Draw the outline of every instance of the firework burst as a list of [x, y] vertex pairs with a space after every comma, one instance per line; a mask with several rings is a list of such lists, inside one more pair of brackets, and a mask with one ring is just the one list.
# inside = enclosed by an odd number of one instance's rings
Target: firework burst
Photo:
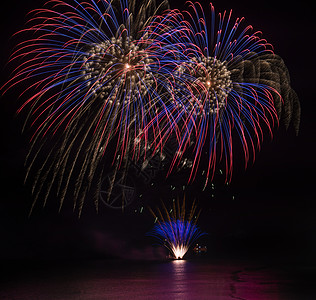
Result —
[[[116, 171], [122, 167], [127, 169], [128, 158], [135, 160], [146, 157], [146, 149], [154, 145], [153, 136], [158, 143], [157, 150], [163, 143], [158, 137], [163, 136], [162, 127], [169, 128], [174, 126], [164, 100], [163, 95], [170, 77], [168, 69], [162, 66], [170, 64], [162, 56], [161, 47], [152, 38], [152, 34], [146, 28], [152, 16], [159, 11], [169, 6], [165, 0], [157, 7], [155, 1], [109, 1], [103, 0], [93, 1], [67, 1], [52, 0], [47, 2], [45, 8], [33, 11], [26, 28], [18, 34], [26, 34], [28, 39], [18, 44], [10, 62], [19, 64], [3, 89], [5, 91], [18, 85], [24, 88], [21, 96], [28, 98], [18, 111], [28, 111], [28, 116], [25, 124], [33, 128], [30, 151], [27, 159], [28, 171], [27, 178], [31, 172], [35, 179], [33, 184], [34, 204], [40, 196], [45, 204], [48, 196], [55, 185], [62, 206], [68, 189], [72, 189], [74, 193], [74, 207], [81, 213], [84, 199], [92, 184], [96, 184], [98, 191], [106, 158]], [[99, 193], [96, 191], [96, 207]], [[154, 29], [155, 34], [160, 34]]]
[[200, 212], [197, 212], [197, 207], [194, 202], [191, 208], [189, 214], [186, 213], [185, 198], [180, 206], [179, 200], [173, 203], [172, 208], [168, 210], [164, 204], [162, 204], [162, 210], [158, 208], [156, 214], [152, 209], [151, 211], [157, 222], [154, 228], [147, 234], [159, 240], [161, 244], [167, 248], [175, 259], [182, 259], [189, 249], [190, 247], [197, 239], [206, 234], [202, 232], [196, 224], [199, 216]]
[[255, 159], [255, 151], [259, 148], [266, 131], [272, 136], [272, 127], [281, 120], [287, 128], [291, 120], [297, 133], [300, 119], [300, 105], [296, 94], [290, 85], [289, 73], [283, 61], [278, 55], [274, 54], [272, 46], [262, 37], [261, 32], [254, 32], [252, 26], [243, 26], [243, 18], [232, 19], [232, 11], [216, 15], [212, 3], [210, 18], [205, 17], [204, 11], [199, 3], [187, 2], [189, 9], [181, 13], [177, 11], [170, 11], [165, 17], [165, 22], [169, 28], [160, 38], [173, 51], [169, 50], [178, 60], [178, 66], [173, 75], [174, 82], [171, 101], [178, 110], [179, 122], [182, 132], [178, 135], [179, 147], [170, 168], [169, 173], [176, 168], [184, 155], [193, 156], [193, 164], [189, 181], [195, 178], [201, 161], [207, 154], [206, 183], [213, 177], [216, 165], [219, 161], [223, 161], [226, 169], [226, 180], [230, 180], [233, 168], [233, 146], [239, 140], [242, 147], [246, 166], [251, 157]]
[[246, 165], [259, 147], [266, 131], [272, 135], [272, 127], [281, 120], [287, 126], [292, 122], [297, 132], [299, 126], [300, 108], [298, 98], [290, 86], [289, 73], [282, 59], [273, 53], [272, 46], [249, 26], [242, 27], [243, 18], [233, 21], [231, 12], [216, 15], [212, 4], [210, 18], [206, 18], [200, 3], [188, 2], [189, 11], [167, 10], [168, 2], [164, 0], [157, 6], [155, 0], [112, 0], [67, 1], [53, 0], [47, 2], [45, 8], [32, 11], [26, 29], [19, 31], [19, 35], [26, 34], [26, 39], [18, 44], [9, 61], [17, 65], [10, 79], [2, 88], [3, 93], [17, 86], [22, 87], [21, 97], [25, 100], [18, 113], [27, 111], [25, 126], [32, 128], [31, 147], [26, 160], [27, 168], [26, 178], [33, 178], [34, 205], [41, 198], [45, 205], [50, 194], [55, 191], [60, 200], [60, 209], [67, 194], [73, 192], [74, 208], [81, 214], [85, 197], [91, 189], [95, 192], [95, 204], [97, 209], [104, 169], [111, 175], [107, 194], [109, 198], [118, 174], [124, 178], [133, 162], [145, 167], [150, 157], [159, 154], [163, 157], [165, 149], [172, 143], [173, 155], [168, 167], [169, 173], [190, 159], [190, 182], [195, 179], [201, 166], [207, 170], [205, 184], [212, 179], [216, 165], [220, 161], [226, 166], [226, 180], [230, 180], [233, 167], [233, 147], [235, 140], [240, 141]]

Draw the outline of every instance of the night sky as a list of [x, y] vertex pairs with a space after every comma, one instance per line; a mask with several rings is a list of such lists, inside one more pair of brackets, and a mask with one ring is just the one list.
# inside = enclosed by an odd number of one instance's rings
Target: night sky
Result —
[[[282, 57], [290, 72], [292, 86], [299, 96], [302, 109], [300, 132], [296, 137], [292, 126], [286, 131], [283, 125], [274, 129], [274, 136], [272, 140], [267, 135], [260, 151], [257, 154], [255, 163], [244, 170], [236, 157], [236, 168], [230, 185], [223, 184], [219, 174], [216, 178], [214, 190], [210, 185], [203, 193], [200, 182], [185, 188], [187, 200], [195, 198], [202, 210], [199, 222], [200, 227], [209, 234], [207, 240], [210, 255], [221, 256], [285, 257], [292, 261], [315, 262], [314, 254], [316, 249], [315, 159], [315, 112], [314, 73], [315, 69], [314, 48], [315, 23], [311, 8], [307, 1], [301, 1], [294, 3], [286, 1], [214, 1], [215, 8], [217, 12], [232, 8], [234, 17], [246, 17], [245, 24], [252, 24], [254, 29], [262, 31], [264, 36], [274, 47], [275, 53]], [[149, 250], [151, 243], [144, 235], [153, 226], [153, 219], [147, 208], [162, 200], [170, 200], [178, 195], [183, 196], [183, 178], [172, 176], [166, 180], [159, 174], [150, 182], [145, 184], [138, 183], [134, 201], [125, 211], [109, 209], [101, 203], [99, 214], [95, 212], [91, 199], [87, 199], [81, 218], [72, 212], [70, 198], [58, 214], [58, 199], [51, 198], [46, 208], [38, 205], [29, 219], [28, 214], [31, 204], [30, 184], [23, 185], [25, 170], [23, 165], [28, 149], [27, 134], [21, 135], [23, 119], [14, 115], [18, 107], [17, 92], [13, 91], [1, 98], [1, 124], [0, 181], [1, 187], [0, 236], [1, 242], [0, 259], [77, 258], [112, 257], [135, 258], [154, 257]], [[42, 5], [43, 1], [24, 1], [12, 0], [6, 2], [5, 9], [1, 9], [1, 84], [6, 80], [10, 69], [4, 67], [14, 43], [9, 37], [23, 26], [27, 12]], [[171, 7], [182, 7], [177, 2], [170, 0]]]

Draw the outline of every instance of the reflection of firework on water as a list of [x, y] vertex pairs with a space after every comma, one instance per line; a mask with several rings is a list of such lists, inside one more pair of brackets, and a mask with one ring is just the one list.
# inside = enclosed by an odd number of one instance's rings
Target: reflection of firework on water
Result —
[[33, 16], [28, 23], [28, 27], [20, 32], [32, 38], [18, 44], [10, 62], [18, 64], [4, 90], [14, 87], [19, 84], [23, 85], [25, 96], [31, 94], [19, 110], [28, 109], [28, 121], [34, 131], [31, 141], [31, 149], [28, 156], [28, 173], [36, 172], [33, 188], [35, 203], [40, 196], [45, 202], [55, 184], [62, 204], [69, 188], [74, 189], [74, 206], [81, 212], [84, 198], [93, 184], [100, 186], [103, 166], [100, 162], [106, 157], [116, 170], [121, 166], [126, 168], [127, 156], [138, 159], [149, 146], [148, 136], [161, 136], [161, 126], [165, 126], [169, 122], [168, 111], [162, 97], [167, 74], [163, 67], [164, 63], [159, 47], [145, 29], [150, 19], [158, 10], [168, 8], [167, 1], [160, 1], [161, 5], [157, 9], [155, 0], [145, 1], [105, 1], [82, 1], [70, 0], [66, 2], [55, 0], [47, 2], [46, 8], [33, 11]]
[[157, 222], [152, 230], [147, 234], [158, 239], [162, 245], [169, 249], [174, 259], [182, 259], [189, 249], [189, 248], [200, 236], [205, 235], [196, 224], [200, 213], [196, 211], [197, 208], [194, 202], [192, 206], [188, 214], [187, 215], [184, 199], [181, 206], [179, 200], [177, 202], [173, 202], [172, 208], [168, 210], [164, 204], [162, 206], [162, 210], [158, 208], [156, 214], [153, 210], [152, 212]]
[[194, 180], [201, 160], [206, 152], [208, 156], [206, 182], [213, 177], [216, 162], [222, 159], [226, 168], [227, 179], [231, 178], [233, 163], [233, 145], [239, 140], [242, 146], [246, 166], [252, 154], [254, 160], [255, 148], [259, 148], [264, 135], [264, 131], [268, 131], [272, 136], [272, 127], [280, 118], [287, 127], [292, 120], [296, 132], [298, 131], [300, 115], [300, 106], [296, 94], [290, 86], [290, 81], [288, 71], [282, 59], [273, 53], [272, 46], [262, 39], [260, 32], [253, 32], [251, 26], [242, 27], [243, 18], [231, 19], [231, 12], [225, 12], [216, 17], [212, 3], [210, 21], [205, 16], [202, 8], [199, 3], [188, 2], [189, 10], [183, 13], [172, 11], [166, 14], [165, 21], [174, 30], [170, 30], [159, 37], [173, 49], [174, 55], [179, 57], [179, 66], [175, 73], [174, 105], [186, 115], [182, 133], [179, 139], [179, 149], [174, 158], [170, 171], [180, 162], [183, 156], [192, 153], [193, 157], [193, 164], [189, 180]]

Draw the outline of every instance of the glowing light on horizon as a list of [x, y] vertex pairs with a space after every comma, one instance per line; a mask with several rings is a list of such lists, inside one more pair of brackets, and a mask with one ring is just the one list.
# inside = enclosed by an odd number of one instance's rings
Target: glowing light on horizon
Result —
[[147, 234], [158, 239], [162, 245], [163, 245], [170, 251], [173, 258], [176, 259], [182, 259], [188, 251], [191, 245], [200, 237], [207, 233], [202, 232], [196, 224], [200, 212], [196, 212], [196, 206], [194, 202], [187, 216], [185, 208], [185, 199], [180, 207], [179, 201], [173, 201], [173, 205], [171, 209], [168, 209], [163, 203], [163, 212], [159, 209], [157, 210], [157, 214], [151, 210], [155, 218], [156, 223], [152, 231]]
[[183, 259], [184, 255], [187, 253], [188, 249], [189, 248], [184, 245], [176, 245], [178, 246], [174, 246], [172, 247], [172, 251], [173, 253], [175, 258], [178, 259]]

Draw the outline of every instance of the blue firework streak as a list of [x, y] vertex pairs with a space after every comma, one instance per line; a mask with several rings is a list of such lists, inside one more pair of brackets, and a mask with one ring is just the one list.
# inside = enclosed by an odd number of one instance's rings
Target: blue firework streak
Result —
[[187, 252], [190, 246], [200, 237], [205, 234], [200, 230], [198, 226], [188, 221], [176, 220], [171, 221], [163, 223], [156, 224], [152, 231], [148, 234], [160, 240], [161, 244], [167, 247], [171, 252], [174, 258], [178, 259], [182, 259]]
[[[177, 125], [170, 111], [173, 107], [165, 104], [164, 95], [169, 89], [173, 62], [163, 57], [166, 51], [161, 51], [161, 45], [153, 37], [158, 34], [158, 29], [145, 30], [153, 14], [168, 7], [166, 0], [157, 8], [154, 0], [150, 1], [111, 1], [101, 0], [81, 1], [71, 0], [67, 2], [53, 0], [46, 3], [46, 8], [34, 10], [26, 28], [19, 33], [32, 37], [17, 45], [11, 59], [12, 63], [19, 63], [11, 78], [4, 87], [4, 91], [17, 85], [23, 86], [22, 96], [28, 98], [18, 111], [28, 110], [27, 123], [34, 129], [28, 159], [28, 174], [36, 172], [33, 187], [35, 203], [40, 196], [45, 203], [54, 185], [60, 198], [60, 208], [67, 192], [71, 188], [74, 192], [74, 206], [81, 213], [84, 199], [92, 184], [100, 186], [103, 168], [102, 160], [108, 156], [116, 171], [123, 166], [127, 170], [127, 158], [136, 160], [145, 158], [148, 147], [163, 148], [164, 127], [168, 132]], [[96, 207], [98, 195], [96, 191]]]
[[298, 131], [300, 116], [300, 105], [296, 94], [290, 86], [290, 81], [288, 71], [282, 59], [273, 53], [272, 45], [262, 38], [261, 32], [254, 32], [251, 26], [243, 26], [243, 18], [232, 19], [232, 11], [217, 15], [212, 4], [210, 18], [206, 17], [200, 3], [187, 2], [189, 9], [182, 13], [178, 11], [172, 11], [165, 15], [165, 22], [170, 28], [159, 37], [169, 50], [178, 60], [178, 68], [174, 73], [174, 83], [172, 93], [175, 97], [171, 100], [181, 113], [178, 113], [181, 132], [178, 136], [179, 146], [172, 163], [169, 172], [178, 167], [180, 160], [186, 155], [193, 155], [193, 165], [189, 181], [195, 179], [201, 161], [207, 154], [206, 173], [206, 183], [213, 177], [217, 161], [223, 161], [226, 168], [226, 180], [230, 180], [233, 168], [233, 147], [238, 140], [242, 147], [246, 166], [251, 157], [255, 159], [255, 151], [259, 148], [266, 130], [272, 137], [272, 127], [281, 120], [287, 126], [292, 121], [296, 131]]
[[[96, 208], [105, 165], [114, 169], [108, 194], [109, 196], [119, 170], [125, 176], [131, 162], [146, 162], [149, 155], [162, 154], [171, 139], [176, 148], [168, 173], [178, 167], [181, 162], [192, 158], [192, 166], [189, 181], [194, 180], [201, 165], [206, 168], [206, 183], [212, 178], [218, 161], [223, 161], [226, 167], [226, 179], [230, 180], [233, 167], [233, 146], [236, 140], [241, 142], [246, 164], [259, 146], [266, 130], [272, 135], [272, 126], [281, 119], [287, 127], [292, 119], [295, 129], [299, 126], [300, 108], [296, 93], [291, 89], [288, 71], [281, 58], [273, 53], [272, 46], [262, 39], [260, 32], [253, 32], [251, 26], [242, 27], [242, 19], [231, 20], [231, 12], [216, 15], [212, 4], [210, 20], [206, 17], [200, 4], [188, 2], [189, 10], [181, 13], [177, 10], [168, 10], [164, 15], [159, 13], [168, 7], [167, 1], [163, 0], [158, 8], [155, 1], [117, 0], [61, 1], [47, 1], [46, 8], [33, 11], [27, 27], [18, 34], [27, 34], [27, 40], [18, 44], [10, 62], [18, 65], [9, 81], [1, 88], [5, 91], [16, 86], [23, 86], [22, 98], [27, 99], [18, 111], [28, 111], [27, 124], [33, 129], [30, 151], [27, 160], [28, 168], [27, 177], [34, 177], [33, 191], [35, 204], [40, 197], [45, 205], [51, 191], [57, 191], [61, 207], [68, 191], [73, 190], [74, 207], [81, 213], [85, 197], [94, 185]], [[206, 164], [201, 163], [206, 158]]]
[[189, 249], [189, 248], [197, 239], [206, 234], [200, 230], [196, 223], [199, 216], [199, 212], [195, 212], [197, 208], [194, 202], [188, 216], [186, 213], [185, 204], [185, 200], [183, 200], [181, 207], [178, 199], [177, 204], [174, 201], [172, 207], [169, 211], [163, 203], [163, 210], [158, 209], [157, 214], [152, 211], [157, 221], [153, 229], [147, 234], [159, 240], [161, 244], [169, 249], [175, 259], [182, 259]]

